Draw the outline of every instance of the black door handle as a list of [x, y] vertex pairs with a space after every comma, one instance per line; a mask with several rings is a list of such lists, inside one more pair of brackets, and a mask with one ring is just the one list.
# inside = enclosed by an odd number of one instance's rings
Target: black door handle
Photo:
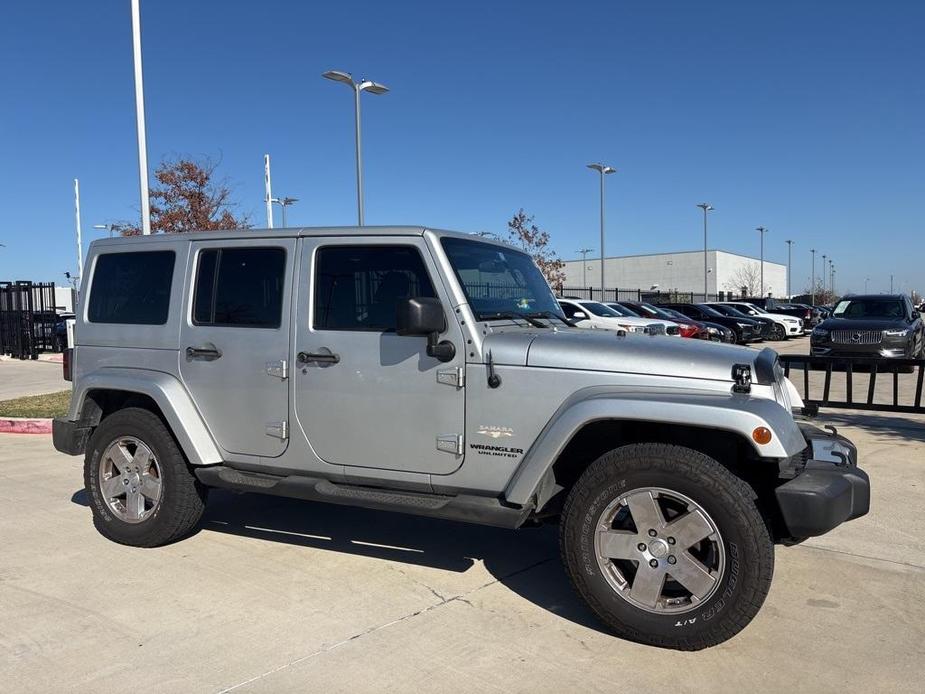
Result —
[[334, 353], [328, 352], [311, 353], [305, 352], [299, 352], [297, 356], [298, 363], [303, 364], [313, 363], [326, 364], [335, 364], [339, 363], [340, 359], [339, 355]]
[[221, 358], [222, 352], [213, 346], [209, 347], [196, 348], [191, 346], [186, 348], [186, 356], [188, 360], [196, 359], [200, 359], [208, 361], [215, 360]]

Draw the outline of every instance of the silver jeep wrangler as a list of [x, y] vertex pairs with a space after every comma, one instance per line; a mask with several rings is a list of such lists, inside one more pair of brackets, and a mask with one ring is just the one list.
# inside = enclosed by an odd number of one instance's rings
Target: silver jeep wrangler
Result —
[[427, 229], [366, 227], [217, 232], [98, 240], [91, 245], [76, 322], [74, 347], [65, 364], [75, 384], [68, 417], [54, 421], [54, 446], [67, 454], [85, 454], [84, 480], [98, 531], [116, 542], [147, 547], [173, 542], [197, 527], [211, 486], [516, 528], [546, 522], [559, 523], [562, 559], [579, 595], [617, 635], [646, 644], [693, 650], [720, 643], [738, 632], [756, 615], [770, 587], [776, 543], [793, 544], [869, 511], [869, 477], [856, 466], [856, 449], [847, 439], [801, 420], [799, 395], [782, 373], [775, 353], [691, 340], [574, 328], [529, 256], [513, 247], [462, 234]]

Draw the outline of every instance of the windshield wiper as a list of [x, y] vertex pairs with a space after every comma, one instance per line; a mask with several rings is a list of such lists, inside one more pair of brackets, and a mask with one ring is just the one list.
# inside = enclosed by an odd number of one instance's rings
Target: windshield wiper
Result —
[[506, 319], [513, 320], [520, 319], [524, 320], [535, 327], [545, 328], [548, 327], [539, 321], [533, 316], [526, 314], [511, 312], [494, 312], [496, 313], [484, 314], [479, 314], [479, 320], [495, 320]]
[[577, 325], [575, 322], [552, 311], [542, 311], [523, 315], [529, 318], [539, 318], [556, 319], [571, 327], [576, 327]]

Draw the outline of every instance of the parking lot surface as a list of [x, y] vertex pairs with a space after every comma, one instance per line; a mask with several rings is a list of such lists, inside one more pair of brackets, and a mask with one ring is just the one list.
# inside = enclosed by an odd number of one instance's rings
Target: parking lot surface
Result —
[[0, 360], [0, 400], [14, 399], [23, 396], [45, 394], [63, 390], [71, 386], [62, 378], [62, 364], [40, 361]]
[[[636, 645], [610, 636], [573, 594], [560, 565], [555, 527], [511, 531], [269, 497], [213, 492], [198, 533], [169, 547], [145, 550], [111, 544], [94, 531], [82, 486], [82, 460], [56, 453], [48, 436], [0, 435], [0, 691], [156, 692], [421, 691], [445, 692], [621, 691], [844, 691], [923, 691], [920, 662], [925, 632], [925, 523], [919, 510], [925, 481], [925, 418], [844, 412], [825, 416], [856, 442], [873, 487], [872, 513], [798, 547], [778, 549], [775, 581], [763, 610], [744, 632], [721, 646], [695, 653], [680, 653]], [[806, 339], [780, 348], [805, 349]]]

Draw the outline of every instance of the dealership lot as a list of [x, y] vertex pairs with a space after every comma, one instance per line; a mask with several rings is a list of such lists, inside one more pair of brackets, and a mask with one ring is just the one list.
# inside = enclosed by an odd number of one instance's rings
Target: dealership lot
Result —
[[[765, 608], [742, 634], [721, 646], [694, 654], [642, 647], [610, 637], [575, 597], [560, 566], [554, 527], [511, 531], [268, 497], [213, 492], [200, 531], [185, 541], [159, 549], [133, 549], [109, 543], [94, 532], [82, 487], [81, 460], [56, 453], [47, 436], [0, 435], [0, 681], [8, 691], [177, 691], [524, 691], [562, 689], [588, 691], [676, 687], [683, 691], [781, 690], [834, 691], [849, 681], [855, 689], [921, 691], [918, 662], [925, 633], [925, 524], [920, 513], [925, 453], [925, 417], [846, 413], [825, 415], [857, 443], [874, 488], [871, 514], [796, 548], [777, 548], [777, 575]], [[773, 347], [805, 354], [807, 339]]]
[[0, 359], [0, 400], [7, 400], [29, 395], [45, 394], [63, 390], [69, 387], [69, 383], [62, 378], [62, 364], [43, 361], [25, 361]]

